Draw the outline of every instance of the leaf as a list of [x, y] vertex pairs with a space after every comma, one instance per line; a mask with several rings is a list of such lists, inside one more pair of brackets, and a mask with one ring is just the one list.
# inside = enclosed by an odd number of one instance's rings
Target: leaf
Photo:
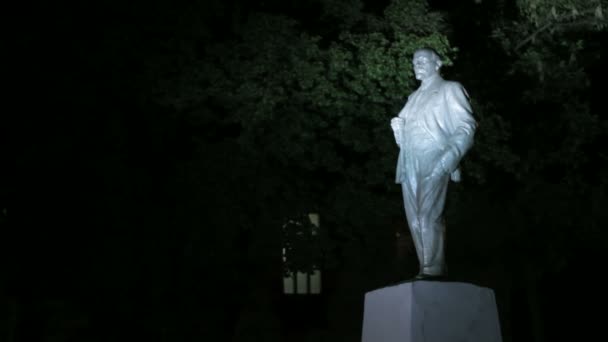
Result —
[[596, 18], [603, 20], [604, 18], [602, 9], [601, 5], [598, 5], [594, 13]]
[[573, 6], [571, 12], [572, 18], [576, 18], [579, 14], [578, 10], [574, 7]]

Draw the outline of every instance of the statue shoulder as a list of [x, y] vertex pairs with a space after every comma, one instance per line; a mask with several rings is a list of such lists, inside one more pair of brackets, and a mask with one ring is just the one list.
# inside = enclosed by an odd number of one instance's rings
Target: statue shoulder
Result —
[[419, 90], [416, 90], [412, 92], [407, 96], [406, 103], [406, 104], [413, 98], [418, 91]]
[[456, 96], [461, 95], [463, 95], [468, 98], [470, 96], [469, 95], [465, 88], [460, 82], [456, 81], [450, 81], [444, 81], [442, 87], [444, 91]]
[[443, 83], [443, 87], [446, 89], [451, 90], [455, 90], [464, 89], [464, 87], [460, 82], [451, 80], [444, 80]]

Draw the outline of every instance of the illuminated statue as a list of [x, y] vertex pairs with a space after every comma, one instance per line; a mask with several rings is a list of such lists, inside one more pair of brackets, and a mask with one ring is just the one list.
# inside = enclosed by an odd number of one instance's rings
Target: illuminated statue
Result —
[[396, 172], [396, 182], [401, 183], [406, 215], [420, 265], [420, 272], [416, 278], [442, 277], [446, 275], [445, 251], [445, 225], [443, 221], [443, 214], [446, 195], [449, 180], [460, 181], [459, 162], [472, 145], [477, 123], [473, 117], [471, 108], [466, 91], [460, 83], [445, 80], [438, 74], [442, 63], [439, 56], [434, 50], [426, 48], [417, 50], [413, 57], [413, 67], [416, 78], [421, 81], [420, 87], [408, 97], [407, 102], [396, 118], [391, 119], [391, 126], [400, 149]]

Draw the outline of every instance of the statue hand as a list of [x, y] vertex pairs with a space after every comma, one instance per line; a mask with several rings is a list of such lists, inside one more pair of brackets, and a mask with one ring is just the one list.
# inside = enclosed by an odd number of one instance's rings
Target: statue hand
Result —
[[439, 163], [439, 167], [443, 170], [444, 173], [450, 173], [454, 171], [457, 167], [459, 162], [459, 157], [457, 151], [452, 147], [448, 147], [444, 152], [440, 159]]
[[403, 118], [397, 117], [391, 119], [391, 127], [393, 130], [394, 131], [400, 131], [402, 126], [403, 126], [404, 121]]

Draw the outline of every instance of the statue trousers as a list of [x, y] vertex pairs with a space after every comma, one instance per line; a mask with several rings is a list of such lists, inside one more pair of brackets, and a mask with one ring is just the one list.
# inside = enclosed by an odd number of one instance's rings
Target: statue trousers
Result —
[[443, 213], [450, 174], [444, 173], [438, 176], [431, 176], [433, 168], [437, 166], [437, 162], [443, 150], [436, 149], [425, 149], [423, 154], [421, 150], [411, 154], [406, 162], [405, 179], [401, 184], [403, 193], [405, 212], [420, 264], [420, 273], [431, 275], [442, 275], [446, 273], [445, 256], [445, 224], [443, 218]]

